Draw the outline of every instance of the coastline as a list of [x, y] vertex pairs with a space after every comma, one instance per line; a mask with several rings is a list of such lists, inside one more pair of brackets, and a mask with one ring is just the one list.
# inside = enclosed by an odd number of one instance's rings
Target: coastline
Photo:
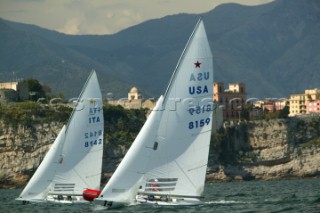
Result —
[[[220, 131], [213, 134], [220, 134], [218, 138], [213, 136], [211, 143], [206, 181], [211, 182], [245, 181], [258, 180], [276, 180], [285, 179], [316, 178], [320, 177], [320, 118], [314, 119], [306, 119], [290, 118], [288, 119], [282, 119], [251, 121], [242, 122], [231, 125], [225, 125]], [[25, 126], [6, 126], [4, 122], [0, 122], [1, 127], [0, 146], [0, 188], [16, 188], [23, 187], [31, 177], [33, 173], [39, 165], [50, 146], [63, 124], [58, 122], [39, 124], [27, 127]], [[106, 183], [125, 154], [129, 147], [126, 141], [124, 144], [114, 141], [106, 141], [103, 160], [102, 183]]]

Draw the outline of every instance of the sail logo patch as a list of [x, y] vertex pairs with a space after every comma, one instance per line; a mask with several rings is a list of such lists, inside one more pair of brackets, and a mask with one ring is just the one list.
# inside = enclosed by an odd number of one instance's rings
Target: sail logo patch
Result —
[[[209, 80], [210, 76], [210, 72], [199, 72], [195, 73], [191, 73], [189, 80], [189, 82], [196, 82]], [[196, 85], [192, 86], [189, 86], [189, 90], [188, 91], [190, 95], [194, 95], [197, 94], [197, 95], [201, 94], [205, 94], [209, 92], [208, 90], [208, 86], [206, 85]], [[195, 65], [195, 69], [201, 69], [201, 65], [202, 63], [198, 60], [194, 63], [193, 64]]]
[[202, 72], [204, 73], [200, 73], [194, 74], [192, 73], [190, 77], [190, 80], [188, 81], [197, 81], [208, 80], [209, 78], [209, 72]]
[[90, 105], [94, 105], [95, 104], [95, 100], [94, 99], [90, 99], [89, 102]]
[[208, 90], [207, 85], [203, 85], [205, 86], [196, 86], [198, 87], [193, 86], [189, 86], [189, 94], [194, 95], [192, 94], [197, 94], [208, 93]]
[[93, 117], [89, 117], [89, 124], [98, 123], [102, 122], [101, 121], [99, 116], [95, 116], [97, 117], [94, 116]]
[[197, 60], [197, 62], [195, 64], [194, 62], [195, 68], [200, 68], [201, 63]]
[[89, 110], [89, 114], [92, 115], [93, 115], [101, 111], [103, 109], [100, 107], [90, 107]]
[[90, 115], [94, 115], [94, 114], [98, 113], [103, 110], [99, 101], [99, 99], [95, 100], [96, 99], [91, 99], [87, 100], [89, 101], [89, 113]]

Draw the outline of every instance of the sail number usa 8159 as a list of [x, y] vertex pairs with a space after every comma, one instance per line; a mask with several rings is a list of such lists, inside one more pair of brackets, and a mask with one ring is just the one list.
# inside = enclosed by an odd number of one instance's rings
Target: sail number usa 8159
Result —
[[199, 128], [200, 127], [204, 127], [205, 125], [209, 125], [211, 120], [210, 118], [205, 118], [207, 119], [203, 119], [189, 122], [189, 129]]
[[198, 106], [194, 107], [190, 107], [188, 110], [190, 114], [191, 115], [204, 113], [209, 112], [210, 112], [214, 109], [212, 109], [212, 105], [210, 104], [206, 105]]

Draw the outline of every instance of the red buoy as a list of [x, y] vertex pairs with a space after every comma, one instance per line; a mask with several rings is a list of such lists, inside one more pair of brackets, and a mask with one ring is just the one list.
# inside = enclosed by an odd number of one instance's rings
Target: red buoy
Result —
[[99, 190], [90, 189], [86, 189], [83, 191], [83, 195], [82, 195], [84, 199], [91, 202], [92, 201], [100, 195], [101, 191]]

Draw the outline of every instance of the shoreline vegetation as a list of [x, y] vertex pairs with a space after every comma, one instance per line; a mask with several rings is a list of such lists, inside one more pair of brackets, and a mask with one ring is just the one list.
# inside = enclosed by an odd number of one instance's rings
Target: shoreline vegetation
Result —
[[[226, 123], [217, 131], [212, 134], [207, 175], [207, 182], [243, 181], [250, 180], [266, 180], [320, 177], [320, 116], [305, 117], [299, 118], [295, 117], [283, 118], [273, 116], [251, 121], [243, 120], [237, 123]], [[29, 102], [0, 103], [0, 184], [0, 188], [11, 188], [22, 187], [29, 179], [39, 165], [61, 127], [67, 122], [72, 110], [72, 104], [46, 104], [27, 101]], [[126, 110], [120, 106], [109, 105], [106, 101], [104, 105], [105, 131], [105, 147], [103, 160], [102, 183], [106, 183], [113, 172], [123, 157], [145, 122], [149, 110], [145, 109]]]

